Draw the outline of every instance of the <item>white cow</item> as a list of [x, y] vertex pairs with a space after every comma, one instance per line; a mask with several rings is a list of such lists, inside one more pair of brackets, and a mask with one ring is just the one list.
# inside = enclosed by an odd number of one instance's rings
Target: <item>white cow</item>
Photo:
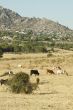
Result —
[[68, 75], [68, 73], [59, 66], [58, 67], [54, 67], [53, 70], [55, 73], [55, 74], [59, 75], [60, 74], [64, 74]]

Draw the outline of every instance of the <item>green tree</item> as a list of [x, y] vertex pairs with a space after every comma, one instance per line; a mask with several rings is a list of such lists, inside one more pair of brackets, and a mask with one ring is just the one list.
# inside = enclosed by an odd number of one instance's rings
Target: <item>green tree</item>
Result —
[[1, 47], [0, 48], [0, 57], [3, 57], [3, 51]]

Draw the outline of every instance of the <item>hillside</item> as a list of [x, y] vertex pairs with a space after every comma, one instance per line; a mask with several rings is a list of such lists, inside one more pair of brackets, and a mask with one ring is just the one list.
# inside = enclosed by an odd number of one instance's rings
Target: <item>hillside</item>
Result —
[[66, 37], [66, 41], [68, 39], [72, 40], [73, 38], [73, 30], [70, 30], [69, 28], [62, 25], [57, 22], [52, 21], [48, 19], [44, 18], [40, 19], [42, 18], [38, 18], [32, 17], [34, 18], [25, 17], [21, 17], [18, 13], [14, 12], [11, 10], [4, 8], [1, 6], [0, 7], [0, 30], [9, 30], [16, 31], [25, 32], [29, 30], [32, 30], [34, 34], [45, 34], [53, 36], [53, 35], [58, 38]]
[[32, 17], [34, 18], [24, 17], [20, 16], [19, 14], [9, 9], [3, 8], [1, 5], [0, 7], [0, 45], [4, 52], [11, 52], [9, 51], [16, 52], [21, 52], [19, 51], [24, 52], [47, 52], [46, 48], [51, 47], [56, 47], [64, 49], [68, 49], [69, 51], [69, 49], [73, 50], [73, 30], [69, 29], [69, 28], [51, 20], [44, 18], [38, 18]]

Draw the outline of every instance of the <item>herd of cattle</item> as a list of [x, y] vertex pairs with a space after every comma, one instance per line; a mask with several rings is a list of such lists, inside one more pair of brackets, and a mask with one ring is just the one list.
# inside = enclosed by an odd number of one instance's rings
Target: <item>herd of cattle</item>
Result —
[[[51, 74], [56, 75], [64, 74], [68, 76], [68, 73], [59, 66], [58, 66], [56, 67], [55, 67], [51, 69], [46, 69], [46, 73], [49, 74], [53, 75]], [[31, 69], [30, 72], [30, 76], [35, 75], [35, 76], [39, 76], [40, 74], [38, 70], [36, 69]], [[2, 75], [0, 75], [0, 77], [7, 76], [7, 75], [12, 76], [14, 75], [13, 71], [9, 70], [10, 71], [6, 72]], [[5, 83], [9, 80], [7, 79], [0, 79], [0, 84], [2, 85], [3, 84], [7, 84]], [[22, 67], [20, 64], [19, 67]], [[38, 82], [39, 82], [39, 81], [38, 80]]]

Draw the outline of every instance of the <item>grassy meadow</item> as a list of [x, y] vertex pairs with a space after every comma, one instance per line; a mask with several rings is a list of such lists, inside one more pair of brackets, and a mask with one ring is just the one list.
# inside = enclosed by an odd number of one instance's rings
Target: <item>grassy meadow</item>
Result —
[[[58, 50], [51, 55], [53, 56], [46, 56], [48, 55], [44, 53], [32, 54], [8, 54], [10, 53], [4, 54], [3, 58], [0, 59], [0, 75], [9, 70], [12, 70], [14, 73], [15, 74], [20, 71], [27, 72], [25, 73], [30, 74], [30, 70], [33, 69], [38, 69], [38, 70], [40, 74], [39, 76], [40, 82], [37, 89], [32, 92], [34, 93], [30, 94], [16, 94], [12, 93], [8, 87], [4, 85], [0, 86], [0, 110], [73, 110], [73, 52], [71, 51], [62, 50]], [[46, 73], [46, 69], [49, 68], [51, 69], [56, 66], [60, 66], [65, 70], [68, 72], [68, 76], [64, 75], [51, 75]], [[35, 82], [35, 77], [34, 75], [30, 77], [30, 80], [33, 82]], [[0, 79], [5, 79], [9, 77], [7, 76], [3, 76], [5, 77], [0, 77]], [[23, 65], [21, 66], [23, 67], [18, 67], [19, 64]]]

